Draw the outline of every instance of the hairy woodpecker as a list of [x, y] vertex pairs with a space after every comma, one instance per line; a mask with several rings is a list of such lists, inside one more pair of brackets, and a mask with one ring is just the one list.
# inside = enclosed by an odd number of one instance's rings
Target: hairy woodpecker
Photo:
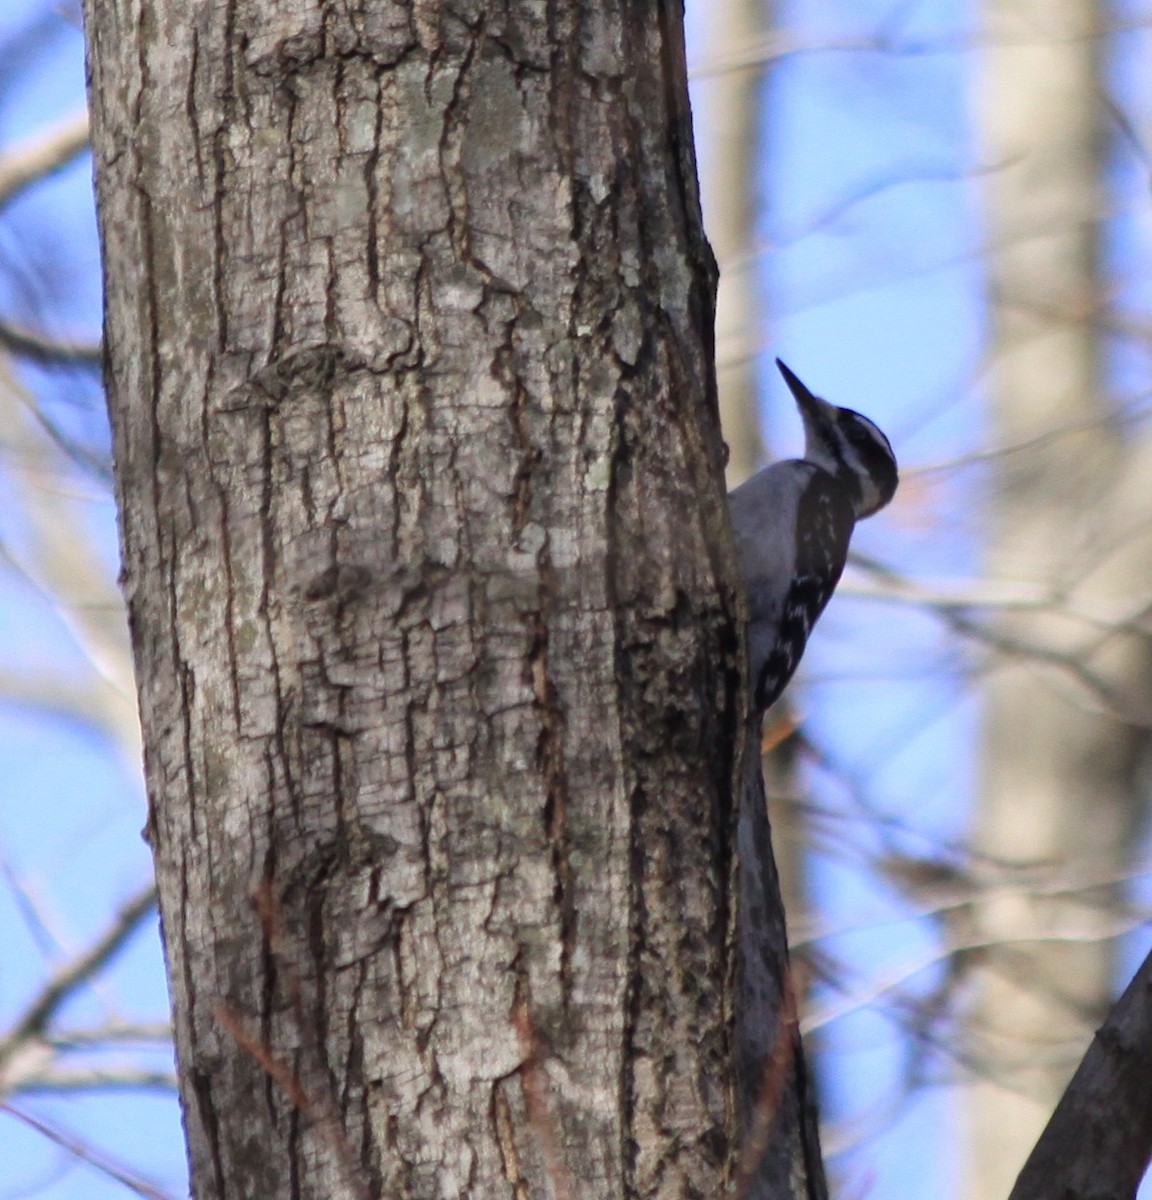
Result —
[[805, 458], [782, 461], [766, 467], [728, 494], [750, 611], [748, 634], [749, 678], [756, 709], [762, 713], [777, 699], [798, 666], [810, 633], [840, 579], [855, 522], [874, 513], [890, 501], [898, 485], [897, 464], [888, 439], [874, 423], [850, 409], [837, 407], [814, 395], [780, 359], [775, 360], [799, 408], [806, 434]]

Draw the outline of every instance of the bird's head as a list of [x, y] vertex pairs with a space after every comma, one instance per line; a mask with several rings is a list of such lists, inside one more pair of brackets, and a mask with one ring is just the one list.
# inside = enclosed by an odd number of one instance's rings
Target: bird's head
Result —
[[813, 394], [781, 360], [777, 358], [776, 363], [798, 406], [804, 425], [806, 440], [804, 457], [835, 476], [849, 491], [858, 519], [872, 515], [891, 500], [897, 488], [898, 476], [896, 459], [887, 437], [870, 419], [850, 409], [838, 407]]

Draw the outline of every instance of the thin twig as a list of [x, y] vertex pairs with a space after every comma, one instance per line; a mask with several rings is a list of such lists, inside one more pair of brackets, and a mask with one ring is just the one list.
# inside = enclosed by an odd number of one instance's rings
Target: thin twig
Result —
[[0, 1044], [0, 1065], [4, 1064], [29, 1041], [43, 1036], [54, 1016], [78, 988], [90, 980], [124, 945], [156, 905], [155, 884], [150, 884], [121, 907], [106, 930], [90, 948], [54, 973], [39, 994], [16, 1020]]
[[83, 342], [63, 341], [49, 337], [42, 333], [15, 325], [8, 321], [0, 320], [0, 345], [14, 355], [34, 361], [46, 366], [73, 365], [98, 368], [102, 365], [103, 347], [101, 342]]
[[173, 1200], [172, 1196], [155, 1185], [135, 1174], [89, 1143], [6, 1102], [0, 1101], [0, 1110], [28, 1126], [79, 1161], [117, 1182], [134, 1193], [149, 1200]]
[[213, 1014], [217, 1020], [231, 1036], [238, 1046], [254, 1060], [298, 1110], [306, 1116], [319, 1121], [318, 1109], [291, 1068], [278, 1060], [264, 1041], [258, 1036], [248, 1032], [240, 1015], [223, 1001], [213, 1005]]
[[25, 1095], [39, 1093], [46, 1093], [57, 1096], [67, 1093], [81, 1093], [117, 1091], [158, 1091], [168, 1093], [175, 1092], [178, 1086], [177, 1076], [171, 1071], [130, 1068], [103, 1069], [99, 1068], [61, 1069], [52, 1067], [17, 1081], [11, 1090], [12, 1094]]
[[0, 206], [9, 203], [20, 191], [66, 166], [89, 147], [89, 126], [87, 110], [82, 110], [72, 115], [53, 127], [39, 133], [25, 142], [0, 155]]

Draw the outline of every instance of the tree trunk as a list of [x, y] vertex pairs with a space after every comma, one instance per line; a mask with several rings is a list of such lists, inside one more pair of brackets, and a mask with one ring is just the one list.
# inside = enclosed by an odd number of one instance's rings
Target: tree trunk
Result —
[[378, 3], [344, 5], [104, 0], [86, 5], [96, 168], [107, 287], [107, 373], [151, 815], [195, 1196], [529, 1196], [717, 1195], [731, 1151], [729, 881], [739, 671], [734, 558], [725, 516], [711, 354], [714, 267], [700, 228], [677, 6]]
[[1119, 887], [1138, 803], [1137, 768], [1146, 743], [1148, 653], [1137, 638], [1101, 632], [1143, 603], [1150, 555], [1145, 523], [1146, 469], [1114, 423], [1102, 379], [1100, 240], [1103, 127], [1099, 67], [1103, 9], [1093, 0], [1053, 6], [1034, 0], [993, 0], [986, 9], [993, 45], [986, 54], [980, 94], [991, 248], [989, 258], [993, 343], [989, 383], [995, 442], [1010, 449], [996, 462], [989, 574], [1050, 602], [1048, 611], [1024, 610], [998, 620], [995, 636], [1020, 650], [996, 664], [989, 680], [977, 832], [980, 868], [991, 884], [975, 910], [975, 991], [968, 1017], [968, 1052], [979, 1072], [967, 1096], [971, 1134], [967, 1194], [980, 1200], [1006, 1194], [1068, 1081], [1111, 997]]
[[774, 856], [759, 745], [760, 720], [755, 720], [749, 732], [740, 800], [738, 827], [739, 910], [736, 985], [735, 1053], [742, 1142], [736, 1177], [736, 1196], [742, 1200], [827, 1200], [828, 1193], [821, 1152], [816, 1106], [799, 1030], [799, 988], [790, 967], [780, 873]]

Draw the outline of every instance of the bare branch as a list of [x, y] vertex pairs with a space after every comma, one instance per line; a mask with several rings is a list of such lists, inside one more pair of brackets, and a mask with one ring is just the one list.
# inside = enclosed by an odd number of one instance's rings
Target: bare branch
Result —
[[41, 1038], [53, 1017], [78, 988], [90, 980], [121, 948], [155, 906], [156, 893], [154, 884], [149, 884], [122, 906], [100, 938], [87, 950], [56, 972], [33, 1001], [15, 1021], [6, 1037], [0, 1043], [0, 1066], [5, 1064], [30, 1041]]
[[170, 1044], [172, 1037], [172, 1027], [169, 1021], [141, 1022], [108, 1021], [89, 1028], [57, 1030], [44, 1039], [53, 1048], [60, 1051], [106, 1048], [111, 1045], [128, 1043], [145, 1044]]
[[89, 126], [87, 111], [83, 110], [0, 156], [0, 206], [6, 205], [22, 190], [66, 166], [89, 147]]
[[848, 1015], [868, 1008], [884, 997], [897, 992], [906, 983], [931, 968], [941, 966], [973, 952], [1037, 945], [1090, 944], [1115, 940], [1147, 926], [1147, 920], [1141, 919], [1115, 920], [1108, 928], [1078, 931], [1070, 930], [1049, 935], [1030, 934], [1013, 937], [1003, 936], [974, 938], [945, 945], [927, 952], [912, 961], [898, 964], [886, 975], [871, 979], [869, 984], [815, 1011], [801, 1022], [801, 1033], [808, 1035]]
[[[177, 1085], [176, 1075], [170, 1067], [154, 1068], [124, 1061], [126, 1047], [132, 1046], [171, 1051], [171, 1027], [167, 1022], [137, 1023], [109, 1021], [90, 1028], [34, 1037], [26, 1040], [5, 1060], [3, 1076], [0, 1085], [7, 1096], [47, 1093], [118, 1090], [173, 1090]], [[80, 1064], [70, 1065], [64, 1057], [72, 1052], [78, 1052], [84, 1056]], [[114, 1053], [116, 1057], [106, 1062], [100, 1059]]]
[[59, 365], [72, 364], [99, 368], [102, 363], [103, 348], [101, 342], [65, 342], [50, 338], [38, 332], [16, 326], [6, 321], [0, 321], [0, 345], [14, 355], [35, 361], [44, 365]]
[[[904, 37], [888, 33], [850, 37], [800, 38], [778, 31], [759, 39], [753, 39], [730, 53], [712, 55], [691, 65], [688, 76], [694, 80], [729, 72], [759, 68], [783, 58], [801, 55], [846, 54], [865, 54], [901, 58], [973, 53], [992, 47], [1070, 44], [1087, 40], [1097, 35], [1051, 29], [1032, 30], [1017, 36], [974, 34], [961, 31], [928, 38]], [[1111, 22], [1109, 28], [1112, 34], [1147, 28], [1148, 20], [1137, 18], [1129, 21]]]
[[1097, 1034], [1013, 1188], [1009, 1200], [1046, 1200], [1054, 1194], [1053, 1181], [1059, 1181], [1059, 1195], [1067, 1200], [1088, 1200], [1135, 1196], [1152, 1154], [1152, 954], [1149, 955]]
[[11, 1090], [12, 1094], [27, 1095], [37, 1093], [49, 1093], [56, 1095], [97, 1091], [175, 1091], [178, 1085], [177, 1077], [172, 1070], [148, 1070], [130, 1067], [105, 1069], [96, 1067], [86, 1068], [60, 1068], [50, 1067], [19, 1080]]
[[[874, 561], [855, 557], [852, 561], [867, 568], [878, 580], [874, 591], [848, 585], [843, 592], [912, 605], [934, 613], [949, 629], [999, 652], [1001, 659], [1016, 658], [1053, 666], [1080, 684], [1100, 709], [1134, 728], [1152, 728], [1152, 713], [1119, 692], [1116, 687], [1088, 664], [1102, 641], [1124, 631], [1147, 637], [1132, 617], [1109, 621], [1078, 611], [1055, 596], [1045, 600], [1037, 595], [1004, 596], [998, 602], [992, 595], [959, 597], [932, 593]], [[1081, 623], [1100, 636], [1098, 641], [1069, 646], [1050, 646], [973, 617], [969, 610], [976, 604], [984, 608], [993, 606], [1051, 612]], [[1146, 605], [1141, 599], [1139, 615], [1143, 615]]]
[[[96, 734], [126, 743], [124, 721], [104, 703], [106, 686], [102, 681], [78, 681], [74, 673], [70, 676], [46, 668], [36, 672], [0, 667], [0, 699], [14, 706], [73, 722], [88, 727]], [[0, 561], [5, 556], [0, 549]]]

